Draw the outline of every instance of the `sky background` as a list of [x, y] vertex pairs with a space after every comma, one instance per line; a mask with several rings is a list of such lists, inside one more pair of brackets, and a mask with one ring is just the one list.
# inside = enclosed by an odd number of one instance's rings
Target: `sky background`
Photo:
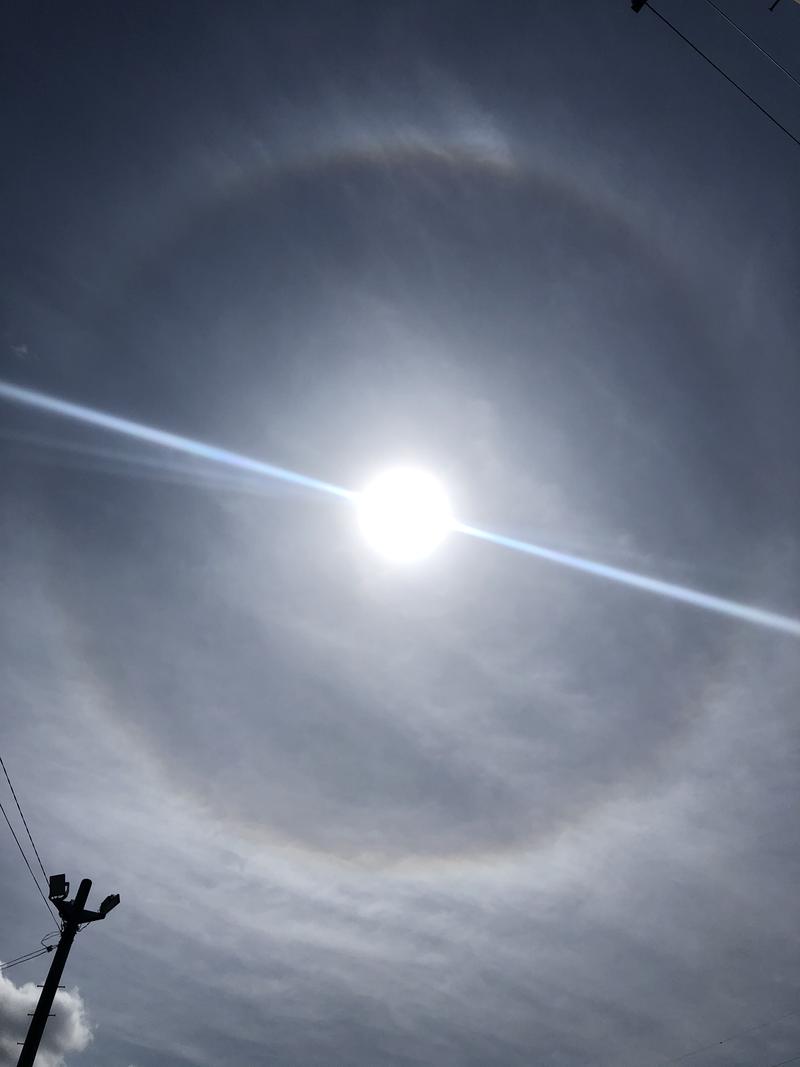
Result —
[[[707, 1044], [687, 1062], [698, 1067], [768, 1067], [800, 1053], [800, 1007], [797, 640], [455, 535], [423, 564], [397, 568], [364, 547], [349, 503], [166, 452], [4, 403], [0, 406], [2, 749], [47, 868], [123, 896], [119, 910], [77, 938], [65, 978], [71, 993], [51, 1022], [43, 1067], [202, 1067], [219, 1064], [325, 1067], [658, 1067]], [[619, 2], [404, 2], [397, 4], [9, 4], [3, 14], [0, 305], [0, 378], [357, 489], [385, 467], [407, 461], [437, 472], [465, 522], [800, 617], [799, 150], [652, 15]], [[800, 91], [699, 0], [660, 0], [659, 8], [800, 135]], [[52, 925], [5, 827], [0, 864], [0, 959], [33, 950]], [[800, 51], [800, 13], [793, 4], [719, 0], [725, 11], [790, 67]], [[13, 1064], [46, 956], [0, 979], [0, 1064]]]

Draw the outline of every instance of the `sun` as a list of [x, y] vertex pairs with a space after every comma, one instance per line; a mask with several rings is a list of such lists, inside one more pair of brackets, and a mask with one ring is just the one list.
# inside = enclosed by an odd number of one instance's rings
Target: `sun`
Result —
[[377, 552], [396, 562], [413, 562], [430, 554], [444, 539], [453, 526], [453, 520], [447, 495], [438, 481], [430, 473], [412, 468], [400, 467], [386, 471], [375, 479], [359, 496], [357, 502], [360, 527], [367, 541]]

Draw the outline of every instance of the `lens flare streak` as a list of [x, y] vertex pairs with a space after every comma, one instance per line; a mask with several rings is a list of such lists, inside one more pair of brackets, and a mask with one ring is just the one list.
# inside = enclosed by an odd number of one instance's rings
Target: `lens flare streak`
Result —
[[115, 416], [9, 383], [0, 381], [0, 398], [25, 406], [103, 429], [160, 447], [205, 459], [237, 469], [348, 499], [354, 495], [351, 491], [299, 473], [259, 461], [241, 454]]
[[457, 522], [455, 530], [469, 536], [567, 567], [698, 607], [736, 618], [750, 623], [777, 630], [796, 637], [800, 637], [800, 620], [698, 591], [692, 589], [569, 554], [490, 532]]
[[[0, 381], [0, 399], [99, 428], [176, 452], [194, 456], [235, 469], [357, 502], [361, 494], [324, 481], [248, 457], [238, 453], [122, 418], [7, 382]], [[484, 530], [455, 521], [453, 530], [474, 538], [615, 582], [800, 638], [800, 620], [633, 572]]]

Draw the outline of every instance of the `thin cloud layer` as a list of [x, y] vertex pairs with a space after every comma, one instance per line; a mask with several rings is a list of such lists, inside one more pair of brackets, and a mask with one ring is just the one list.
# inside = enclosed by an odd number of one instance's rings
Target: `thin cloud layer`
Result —
[[[797, 773], [797, 641], [455, 535], [421, 566], [398, 570], [368, 551], [349, 502], [247, 477], [15, 407], [1, 408], [0, 631], [4, 755], [48, 870], [94, 879], [90, 906], [119, 891], [122, 906], [77, 938], [64, 980], [78, 983], [97, 1030], [74, 992], [47, 1028], [49, 1067], [250, 1067], [656, 1067], [698, 1049], [696, 1067], [767, 1067], [800, 1052]], [[150, 22], [138, 7], [86, 18], [22, 6], [11, 16], [21, 120], [8, 134], [16, 172], [0, 174], [11, 256], [1, 257], [0, 378], [357, 490], [388, 466], [411, 464], [435, 471], [464, 522], [791, 615], [799, 612], [800, 438], [797, 421], [796, 182], [780, 145], [685, 53], [627, 5], [431, 4], [196, 6], [191, 16], [169, 4]], [[0, 871], [0, 948], [37, 943], [50, 923], [10, 839]], [[2, 1035], [10, 1064], [34, 987], [2, 982]], [[752, 21], [765, 36], [790, 22], [766, 14]], [[19, 337], [38, 358], [20, 363]]]

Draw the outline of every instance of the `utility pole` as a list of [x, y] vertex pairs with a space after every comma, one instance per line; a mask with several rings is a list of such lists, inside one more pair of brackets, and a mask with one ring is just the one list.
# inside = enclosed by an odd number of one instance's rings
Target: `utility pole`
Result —
[[62, 919], [61, 936], [29, 1026], [28, 1032], [19, 1056], [17, 1067], [33, 1067], [39, 1046], [75, 935], [83, 924], [104, 919], [107, 913], [119, 904], [121, 898], [116, 893], [105, 898], [96, 912], [88, 911], [85, 907], [92, 884], [90, 879], [82, 879], [74, 900], [66, 901], [70, 886], [63, 875], [50, 876], [50, 899], [55, 905]]

